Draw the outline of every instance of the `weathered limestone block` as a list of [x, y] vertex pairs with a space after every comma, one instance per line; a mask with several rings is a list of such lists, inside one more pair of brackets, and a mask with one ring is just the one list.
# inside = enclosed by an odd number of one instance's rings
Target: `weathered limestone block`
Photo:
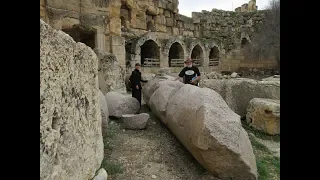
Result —
[[142, 113], [140, 114], [126, 114], [122, 115], [123, 125], [125, 129], [136, 130], [138, 130], [145, 129], [147, 125], [148, 121], [150, 117], [150, 115], [146, 113]]
[[117, 36], [113, 36], [109, 39], [111, 39], [111, 53], [115, 55], [117, 57], [117, 61], [120, 66], [125, 67], [125, 53], [126, 55], [125, 46], [125, 38], [123, 37]]
[[[166, 120], [169, 128], [201, 165], [205, 167], [208, 171], [221, 178], [231, 178], [235, 180], [257, 180], [257, 170], [255, 158], [247, 132], [241, 127], [240, 117], [231, 110], [219, 94], [214, 91], [207, 88], [201, 88], [190, 85], [184, 85], [169, 100], [166, 113]], [[196, 94], [198, 98], [188, 98]]]
[[[165, 80], [160, 82], [155, 79], [147, 83], [153, 84], [150, 89], [155, 90], [150, 99], [148, 104], [152, 110], [169, 128], [173, 133], [202, 166], [204, 166], [208, 171], [221, 178], [231, 178], [237, 180], [248, 180], [257, 178], [257, 171], [255, 159], [250, 141], [246, 132], [241, 126], [240, 117], [231, 110], [219, 94], [207, 88], [201, 88], [172, 81]], [[196, 96], [196, 98], [189, 98]]]
[[148, 83], [146, 83], [142, 91], [143, 93], [143, 99], [146, 104], [150, 103], [149, 102], [149, 100], [151, 96], [154, 92], [157, 84], [159, 81], [162, 81], [166, 79], [156, 78], [158, 77], [154, 78], [152, 81], [148, 81]]
[[172, 34], [175, 35], [179, 35], [179, 29], [175, 27], [173, 27], [172, 30]]
[[174, 20], [171, 16], [170, 18], [166, 18], [166, 26], [170, 26], [170, 27], [174, 26]]
[[98, 75], [98, 59], [92, 49], [81, 43], [77, 43], [68, 35], [61, 31], [55, 30], [41, 20], [40, 21], [40, 180], [81, 180], [93, 178], [103, 159], [103, 145], [101, 127], [101, 118], [99, 102]]
[[167, 104], [169, 100], [177, 90], [181, 88], [184, 84], [178, 81], [166, 80], [165, 80], [157, 83], [154, 89], [155, 89], [154, 93], [152, 94], [148, 103], [148, 105], [151, 109], [154, 114], [165, 124], [167, 124], [166, 119], [166, 110]]
[[170, 33], [170, 30], [169, 32], [167, 31], [167, 27], [165, 25], [157, 24], [155, 26], [156, 31], [159, 32], [167, 32]]
[[147, 28], [147, 24], [145, 20], [137, 19], [136, 20], [136, 27], [137, 29], [141, 29], [146, 30]]
[[159, 8], [154, 6], [148, 6], [147, 11], [149, 15], [153, 15], [156, 16], [159, 12]]
[[139, 101], [136, 99], [130, 96], [126, 96], [120, 93], [116, 92], [109, 92], [105, 95], [107, 103], [108, 104], [109, 116], [113, 116], [119, 118], [121, 118], [122, 115], [127, 114], [135, 114], [139, 111], [140, 107]]
[[100, 89], [104, 95], [108, 92], [113, 91], [123, 92], [125, 91], [125, 87], [124, 78], [125, 73], [121, 66], [119, 64], [115, 55], [104, 52], [98, 49], [94, 50], [99, 59], [99, 83]]
[[97, 172], [97, 176], [94, 177], [93, 180], [107, 180], [108, 179], [108, 175], [105, 169], [103, 168], [102, 168]]
[[142, 93], [143, 91], [143, 99], [146, 104], [150, 103], [148, 102], [151, 96], [158, 87], [157, 84], [159, 81], [170, 80], [176, 79], [174, 77], [167, 75], [163, 75], [161, 76], [157, 76], [150, 81], [148, 81], [143, 88]]
[[160, 16], [156, 16], [155, 23], [158, 24], [162, 25], [166, 25], [166, 19], [164, 15], [158, 15]]
[[171, 14], [169, 10], [164, 10], [164, 16], [167, 17], [171, 17]]
[[250, 100], [254, 98], [280, 99], [280, 81], [259, 81], [251, 79], [241, 78], [237, 78], [233, 79], [210, 79], [201, 81], [200, 87], [207, 87], [214, 90], [220, 94], [224, 98], [226, 102], [233, 111], [241, 116], [245, 116], [248, 105]]
[[121, 19], [117, 17], [112, 17], [114, 18], [110, 18], [109, 29], [110, 27], [109, 32], [111, 35], [115, 35], [120, 36], [121, 30]]
[[194, 37], [194, 35], [192, 31], [183, 31], [183, 36], [192, 37]]
[[248, 106], [246, 119], [248, 124], [257, 129], [263, 131], [268, 134], [273, 135], [280, 135], [280, 100], [267, 99], [259, 98], [255, 98], [250, 101]]
[[60, 0], [47, 0], [45, 1], [47, 6], [53, 8], [57, 9], [61, 9], [65, 10], [74, 11], [78, 13], [80, 12], [80, 8], [79, 3], [80, 5], [80, 0], [72, 0], [68, 1]]
[[99, 100], [101, 116], [102, 124], [102, 132], [104, 136], [106, 134], [109, 120], [109, 115], [108, 106], [104, 95], [100, 90], [99, 93]]

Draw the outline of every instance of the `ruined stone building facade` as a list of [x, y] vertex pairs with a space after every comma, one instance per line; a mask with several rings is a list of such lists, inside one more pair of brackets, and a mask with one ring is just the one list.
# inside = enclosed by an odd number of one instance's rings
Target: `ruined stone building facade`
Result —
[[250, 38], [255, 31], [263, 24], [264, 19], [264, 15], [262, 11], [256, 11], [257, 8], [254, 0], [249, 1], [249, 6], [244, 7], [245, 11], [241, 10], [237, 12], [213, 9], [212, 11], [193, 12], [191, 18], [180, 14], [178, 8], [179, 0], [70, 0], [66, 1], [60, 0], [40, 0], [40, 18], [55, 28], [63, 31], [67, 33], [77, 41], [83, 42], [92, 48], [96, 48], [102, 51], [111, 53], [115, 55], [121, 67], [129, 72], [136, 62], [142, 63], [143, 72], [155, 72], [161, 67], [170, 67], [172, 72], [178, 72], [183, 66], [183, 60], [187, 57], [193, 58], [201, 71], [206, 72], [217, 70], [225, 70], [234, 71], [241, 67], [273, 68], [277, 66], [276, 61], [272, 58], [260, 62], [256, 61], [252, 62], [245, 59], [241, 51], [241, 44], [250, 43]]
[[235, 9], [236, 12], [256, 12], [258, 8], [256, 5], [256, 0], [250, 0], [249, 2], [242, 5], [242, 6]]

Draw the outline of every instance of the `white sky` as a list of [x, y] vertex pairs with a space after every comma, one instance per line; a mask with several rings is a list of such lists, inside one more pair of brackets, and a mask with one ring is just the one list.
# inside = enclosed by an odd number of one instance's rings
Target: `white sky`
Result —
[[[239, 7], [243, 4], [249, 2], [249, 0], [179, 0], [179, 4], [178, 8], [179, 10], [179, 14], [181, 14], [190, 17], [192, 12], [200, 12], [203, 10], [211, 11], [214, 8], [223, 10], [234, 11], [235, 8]], [[261, 10], [265, 8], [268, 4], [269, 0], [256, 0], [257, 6], [258, 6], [258, 10]], [[233, 3], [233, 7], [232, 9], [232, 5]]]

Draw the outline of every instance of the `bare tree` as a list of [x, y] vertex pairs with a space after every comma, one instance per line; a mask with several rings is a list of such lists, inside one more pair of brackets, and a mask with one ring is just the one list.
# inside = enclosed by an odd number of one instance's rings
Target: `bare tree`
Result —
[[251, 43], [250, 44], [245, 46], [243, 51], [246, 57], [247, 58], [253, 60], [258, 60], [267, 59], [272, 56], [274, 56], [278, 62], [279, 66], [280, 64], [280, 0], [270, 0], [269, 5], [266, 9], [265, 12], [265, 20], [264, 24], [260, 30], [256, 33], [255, 33], [251, 39]]

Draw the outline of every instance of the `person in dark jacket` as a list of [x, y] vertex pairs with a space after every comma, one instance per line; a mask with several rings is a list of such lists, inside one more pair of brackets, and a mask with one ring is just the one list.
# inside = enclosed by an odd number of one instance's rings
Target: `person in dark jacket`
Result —
[[141, 93], [142, 87], [140, 82], [146, 82], [144, 83], [148, 82], [146, 80], [142, 80], [141, 75], [140, 68], [141, 66], [138, 62], [137, 64], [136, 62], [134, 71], [132, 71], [131, 79], [130, 80], [132, 85], [131, 89], [132, 87], [132, 97], [136, 98], [139, 102], [141, 107]]

